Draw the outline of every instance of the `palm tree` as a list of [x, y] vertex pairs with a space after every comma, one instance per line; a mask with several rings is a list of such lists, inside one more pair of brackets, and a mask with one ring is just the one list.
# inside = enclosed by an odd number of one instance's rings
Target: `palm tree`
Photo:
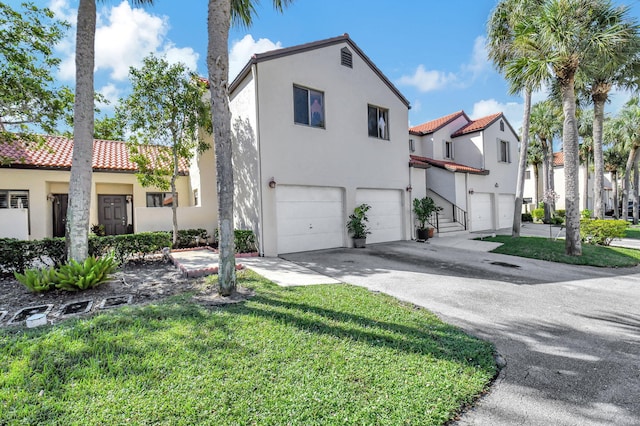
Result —
[[582, 254], [580, 234], [580, 216], [578, 175], [579, 165], [575, 81], [578, 70], [586, 70], [597, 63], [596, 58], [618, 59], [626, 54], [620, 50], [619, 39], [629, 33], [622, 19], [616, 19], [619, 9], [614, 8], [609, 0], [541, 0], [541, 4], [532, 13], [522, 17], [522, 21], [517, 25], [519, 35], [514, 38], [521, 41], [528, 55], [510, 65], [507, 71], [507, 78], [525, 81], [545, 73], [549, 70], [560, 89], [564, 116], [563, 131], [563, 141], [565, 181], [566, 229], [565, 251], [568, 255], [577, 256]]
[[[613, 206], [613, 218], [618, 219], [619, 218], [618, 199], [618, 178], [620, 170], [623, 170], [625, 162], [624, 155], [616, 146], [612, 146], [603, 153], [605, 170], [610, 173], [612, 178]], [[608, 126], [605, 123], [605, 129]], [[608, 132], [605, 130], [605, 136]]]
[[534, 136], [529, 144], [527, 156], [527, 160], [528, 164], [532, 166], [534, 172], [535, 192], [534, 201], [535, 207], [539, 205], [541, 192], [540, 191], [540, 180], [539, 175], [540, 165], [542, 165], [544, 160], [544, 155], [542, 146], [540, 140]]
[[[554, 190], [553, 179], [553, 160], [554, 156], [553, 149], [553, 139], [560, 134], [561, 126], [561, 114], [558, 108], [551, 99], [535, 104], [532, 109], [531, 118], [531, 125], [530, 132], [539, 143], [542, 154], [543, 184], [543, 193], [548, 195]], [[552, 197], [545, 202], [545, 223], [549, 223], [555, 207], [555, 201]]]
[[507, 79], [510, 83], [510, 90], [512, 94], [523, 92], [524, 101], [523, 122], [515, 199], [515, 203], [512, 232], [512, 237], [520, 237], [521, 216], [529, 139], [529, 126], [531, 110], [531, 92], [540, 87], [542, 81], [548, 77], [546, 72], [523, 79], [508, 75], [508, 68], [515, 63], [519, 63], [531, 53], [530, 48], [519, 39], [521, 33], [519, 26], [523, 17], [531, 13], [538, 5], [539, 1], [515, 0], [504, 0], [499, 3], [491, 14], [488, 23], [488, 41], [487, 45], [489, 58], [500, 72], [507, 74]]
[[[78, 8], [76, 43], [76, 83], [75, 90], [73, 144], [72, 162], [69, 186], [69, 202], [67, 212], [66, 233], [68, 258], [80, 262], [85, 260], [88, 255], [88, 238], [90, 221], [89, 212], [91, 201], [94, 119], [94, 80], [96, 12], [96, 0], [80, 0]], [[152, 0], [134, 0], [134, 4], [152, 3]]]
[[[228, 37], [231, 22], [243, 25], [250, 26], [255, 12], [255, 2], [251, 0], [208, 0], [208, 48], [207, 61], [211, 99], [212, 120], [214, 133], [214, 147], [216, 159], [216, 172], [218, 188], [219, 244], [219, 268], [218, 281], [221, 295], [227, 296], [233, 293], [236, 287], [233, 215], [233, 179], [231, 135], [231, 116], [229, 108], [229, 99], [228, 86], [229, 82]], [[292, 0], [273, 0], [274, 8], [280, 12]]]
[[589, 208], [588, 202], [589, 194], [589, 187], [588, 183], [589, 179], [590, 163], [591, 159], [593, 156], [593, 134], [594, 118], [593, 111], [580, 111], [578, 114], [578, 129], [579, 135], [582, 139], [582, 143], [579, 144], [579, 154], [580, 160], [584, 165], [582, 204], [582, 210]]

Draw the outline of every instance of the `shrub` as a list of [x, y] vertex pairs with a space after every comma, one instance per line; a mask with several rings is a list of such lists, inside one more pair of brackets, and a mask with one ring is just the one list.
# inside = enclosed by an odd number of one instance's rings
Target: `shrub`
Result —
[[581, 211], [581, 218], [584, 219], [590, 219], [592, 216], [592, 211], [588, 209], [585, 209]]
[[626, 221], [622, 220], [582, 219], [580, 223], [580, 231], [582, 241], [591, 244], [608, 246], [614, 238], [622, 238], [628, 225]]
[[160, 253], [163, 247], [171, 247], [171, 232], [159, 231], [161, 232], [146, 232], [135, 234], [128, 234], [113, 236], [105, 236], [103, 237], [93, 236], [89, 238], [89, 254], [96, 257], [103, 256], [112, 251], [117, 262], [121, 264], [126, 263], [128, 260], [144, 258], [147, 254]]
[[544, 218], [544, 208], [536, 208], [538, 209], [533, 209], [531, 215], [532, 213], [533, 219], [537, 222], [541, 222]]
[[35, 293], [48, 291], [54, 288], [58, 282], [56, 268], [47, 268], [45, 269], [32, 269], [26, 270], [24, 274], [14, 272], [15, 278], [29, 290]]
[[560, 225], [564, 223], [564, 218], [560, 217], [561, 216], [554, 215], [551, 219], [551, 224], [556, 225]]
[[565, 219], [566, 215], [566, 211], [563, 209], [560, 209], [556, 210], [556, 215], [561, 218]]
[[64, 290], [71, 291], [85, 290], [94, 287], [107, 280], [109, 276], [115, 269], [117, 265], [114, 255], [112, 254], [98, 258], [91, 256], [86, 259], [83, 263], [79, 263], [72, 259], [69, 263], [61, 266], [56, 273], [57, 280], [56, 287]]
[[254, 232], [251, 230], [234, 230], [234, 235], [235, 249], [236, 253], [248, 253], [257, 251], [256, 241]]
[[173, 248], [181, 248], [194, 247], [208, 242], [209, 237], [208, 232], [204, 229], [200, 228], [198, 229], [178, 230], [177, 244]]
[[16, 272], [21, 273], [30, 268], [35, 264], [53, 266], [63, 264], [66, 260], [66, 250], [64, 238], [48, 238], [41, 240], [30, 241], [4, 238], [0, 240], [0, 273], [11, 273]]
[[524, 222], [531, 222], [533, 221], [533, 217], [531, 213], [522, 213], [521, 217], [521, 221]]

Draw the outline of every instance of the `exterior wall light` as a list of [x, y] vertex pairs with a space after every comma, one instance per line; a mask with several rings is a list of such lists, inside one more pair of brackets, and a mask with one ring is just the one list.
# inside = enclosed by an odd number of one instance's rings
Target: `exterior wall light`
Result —
[[474, 190], [473, 189], [469, 189], [468, 193], [470, 194], [468, 195], [473, 195], [474, 194]]
[[269, 182], [268, 184], [271, 189], [276, 188], [277, 183], [276, 182], [274, 178], [272, 177]]
[[55, 201], [55, 196], [51, 193], [49, 193], [46, 197], [47, 201], [51, 202]]
[[412, 190], [412, 186], [410, 185], [409, 185], [406, 187], [406, 191], [409, 192], [413, 191]]

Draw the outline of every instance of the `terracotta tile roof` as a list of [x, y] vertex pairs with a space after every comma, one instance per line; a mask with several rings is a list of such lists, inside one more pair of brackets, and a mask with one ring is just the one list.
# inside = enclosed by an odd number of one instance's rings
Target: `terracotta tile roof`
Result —
[[419, 135], [419, 136], [428, 134], [436, 131], [463, 115], [469, 122], [470, 120], [466, 115], [466, 113], [462, 110], [453, 113], [448, 115], [410, 128], [409, 131], [412, 134]]
[[[28, 147], [21, 143], [5, 144], [0, 144], [0, 157], [15, 159], [9, 164], [14, 167], [56, 169], [70, 169], [72, 161], [73, 139], [57, 136], [44, 136], [45, 144], [42, 148]], [[130, 160], [128, 147], [123, 141], [94, 140], [93, 158], [92, 165], [94, 171], [118, 171], [133, 172], [137, 171], [137, 165]], [[180, 174], [188, 175], [188, 164], [183, 160], [179, 166]], [[150, 146], [149, 151], [153, 159], [159, 154], [159, 146]]]
[[563, 166], [564, 164], [564, 154], [561, 150], [561, 152], [555, 152], [553, 155], [553, 166]]
[[426, 168], [432, 166], [455, 172], [488, 175], [490, 170], [476, 168], [448, 161], [436, 160], [431, 158], [412, 155], [410, 155], [410, 166], [421, 168]]
[[462, 136], [462, 135], [466, 134], [480, 131], [485, 129], [492, 124], [503, 115], [500, 111], [499, 113], [494, 114], [472, 121], [452, 134], [452, 137]]

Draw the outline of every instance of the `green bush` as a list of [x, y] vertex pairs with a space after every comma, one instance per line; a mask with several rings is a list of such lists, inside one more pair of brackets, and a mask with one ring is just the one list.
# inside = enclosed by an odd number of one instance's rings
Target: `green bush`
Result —
[[10, 274], [14, 272], [22, 273], [31, 267], [35, 263], [52, 266], [63, 264], [66, 260], [66, 250], [64, 238], [48, 238], [41, 240], [36, 240], [32, 241], [2, 238], [0, 241], [0, 273]]
[[544, 217], [544, 208], [536, 208], [538, 209], [533, 209], [531, 215], [532, 213], [533, 218], [536, 222], [540, 222], [543, 221]]
[[556, 216], [561, 217], [559, 218], [565, 219], [566, 215], [566, 211], [563, 209], [559, 209], [555, 211], [556, 215]]
[[235, 249], [236, 253], [248, 253], [257, 251], [256, 241], [254, 232], [251, 230], [234, 230]]
[[28, 289], [34, 293], [45, 292], [55, 288], [58, 281], [57, 276], [57, 272], [55, 268], [48, 268], [44, 269], [27, 269], [23, 275], [15, 271], [14, 274], [15, 278]]
[[56, 287], [63, 290], [72, 291], [85, 290], [94, 287], [107, 280], [109, 276], [115, 269], [117, 264], [114, 256], [112, 252], [111, 254], [98, 258], [91, 256], [86, 259], [83, 263], [79, 263], [72, 259], [69, 263], [61, 266], [56, 273], [57, 280]]
[[118, 263], [123, 264], [130, 260], [143, 259], [146, 255], [161, 252], [162, 248], [167, 247], [171, 247], [171, 232], [159, 231], [161, 232], [145, 232], [141, 233], [99, 237], [94, 235], [89, 238], [89, 254], [96, 257], [103, 256], [112, 251], [115, 258]]
[[560, 225], [564, 223], [564, 218], [561, 217], [557, 215], [554, 215], [551, 219], [551, 224], [556, 225]]
[[524, 222], [531, 222], [533, 221], [533, 217], [531, 213], [522, 213], [521, 217], [521, 221]]
[[628, 225], [627, 221], [621, 220], [583, 219], [580, 222], [581, 240], [589, 244], [609, 246], [611, 241], [616, 238], [622, 238]]
[[194, 247], [205, 244], [208, 242], [209, 237], [208, 232], [204, 229], [200, 228], [198, 229], [178, 230], [178, 235], [177, 242], [174, 248], [183, 248]]
[[585, 209], [581, 211], [581, 218], [584, 219], [590, 219], [592, 216], [592, 211], [588, 209]]

